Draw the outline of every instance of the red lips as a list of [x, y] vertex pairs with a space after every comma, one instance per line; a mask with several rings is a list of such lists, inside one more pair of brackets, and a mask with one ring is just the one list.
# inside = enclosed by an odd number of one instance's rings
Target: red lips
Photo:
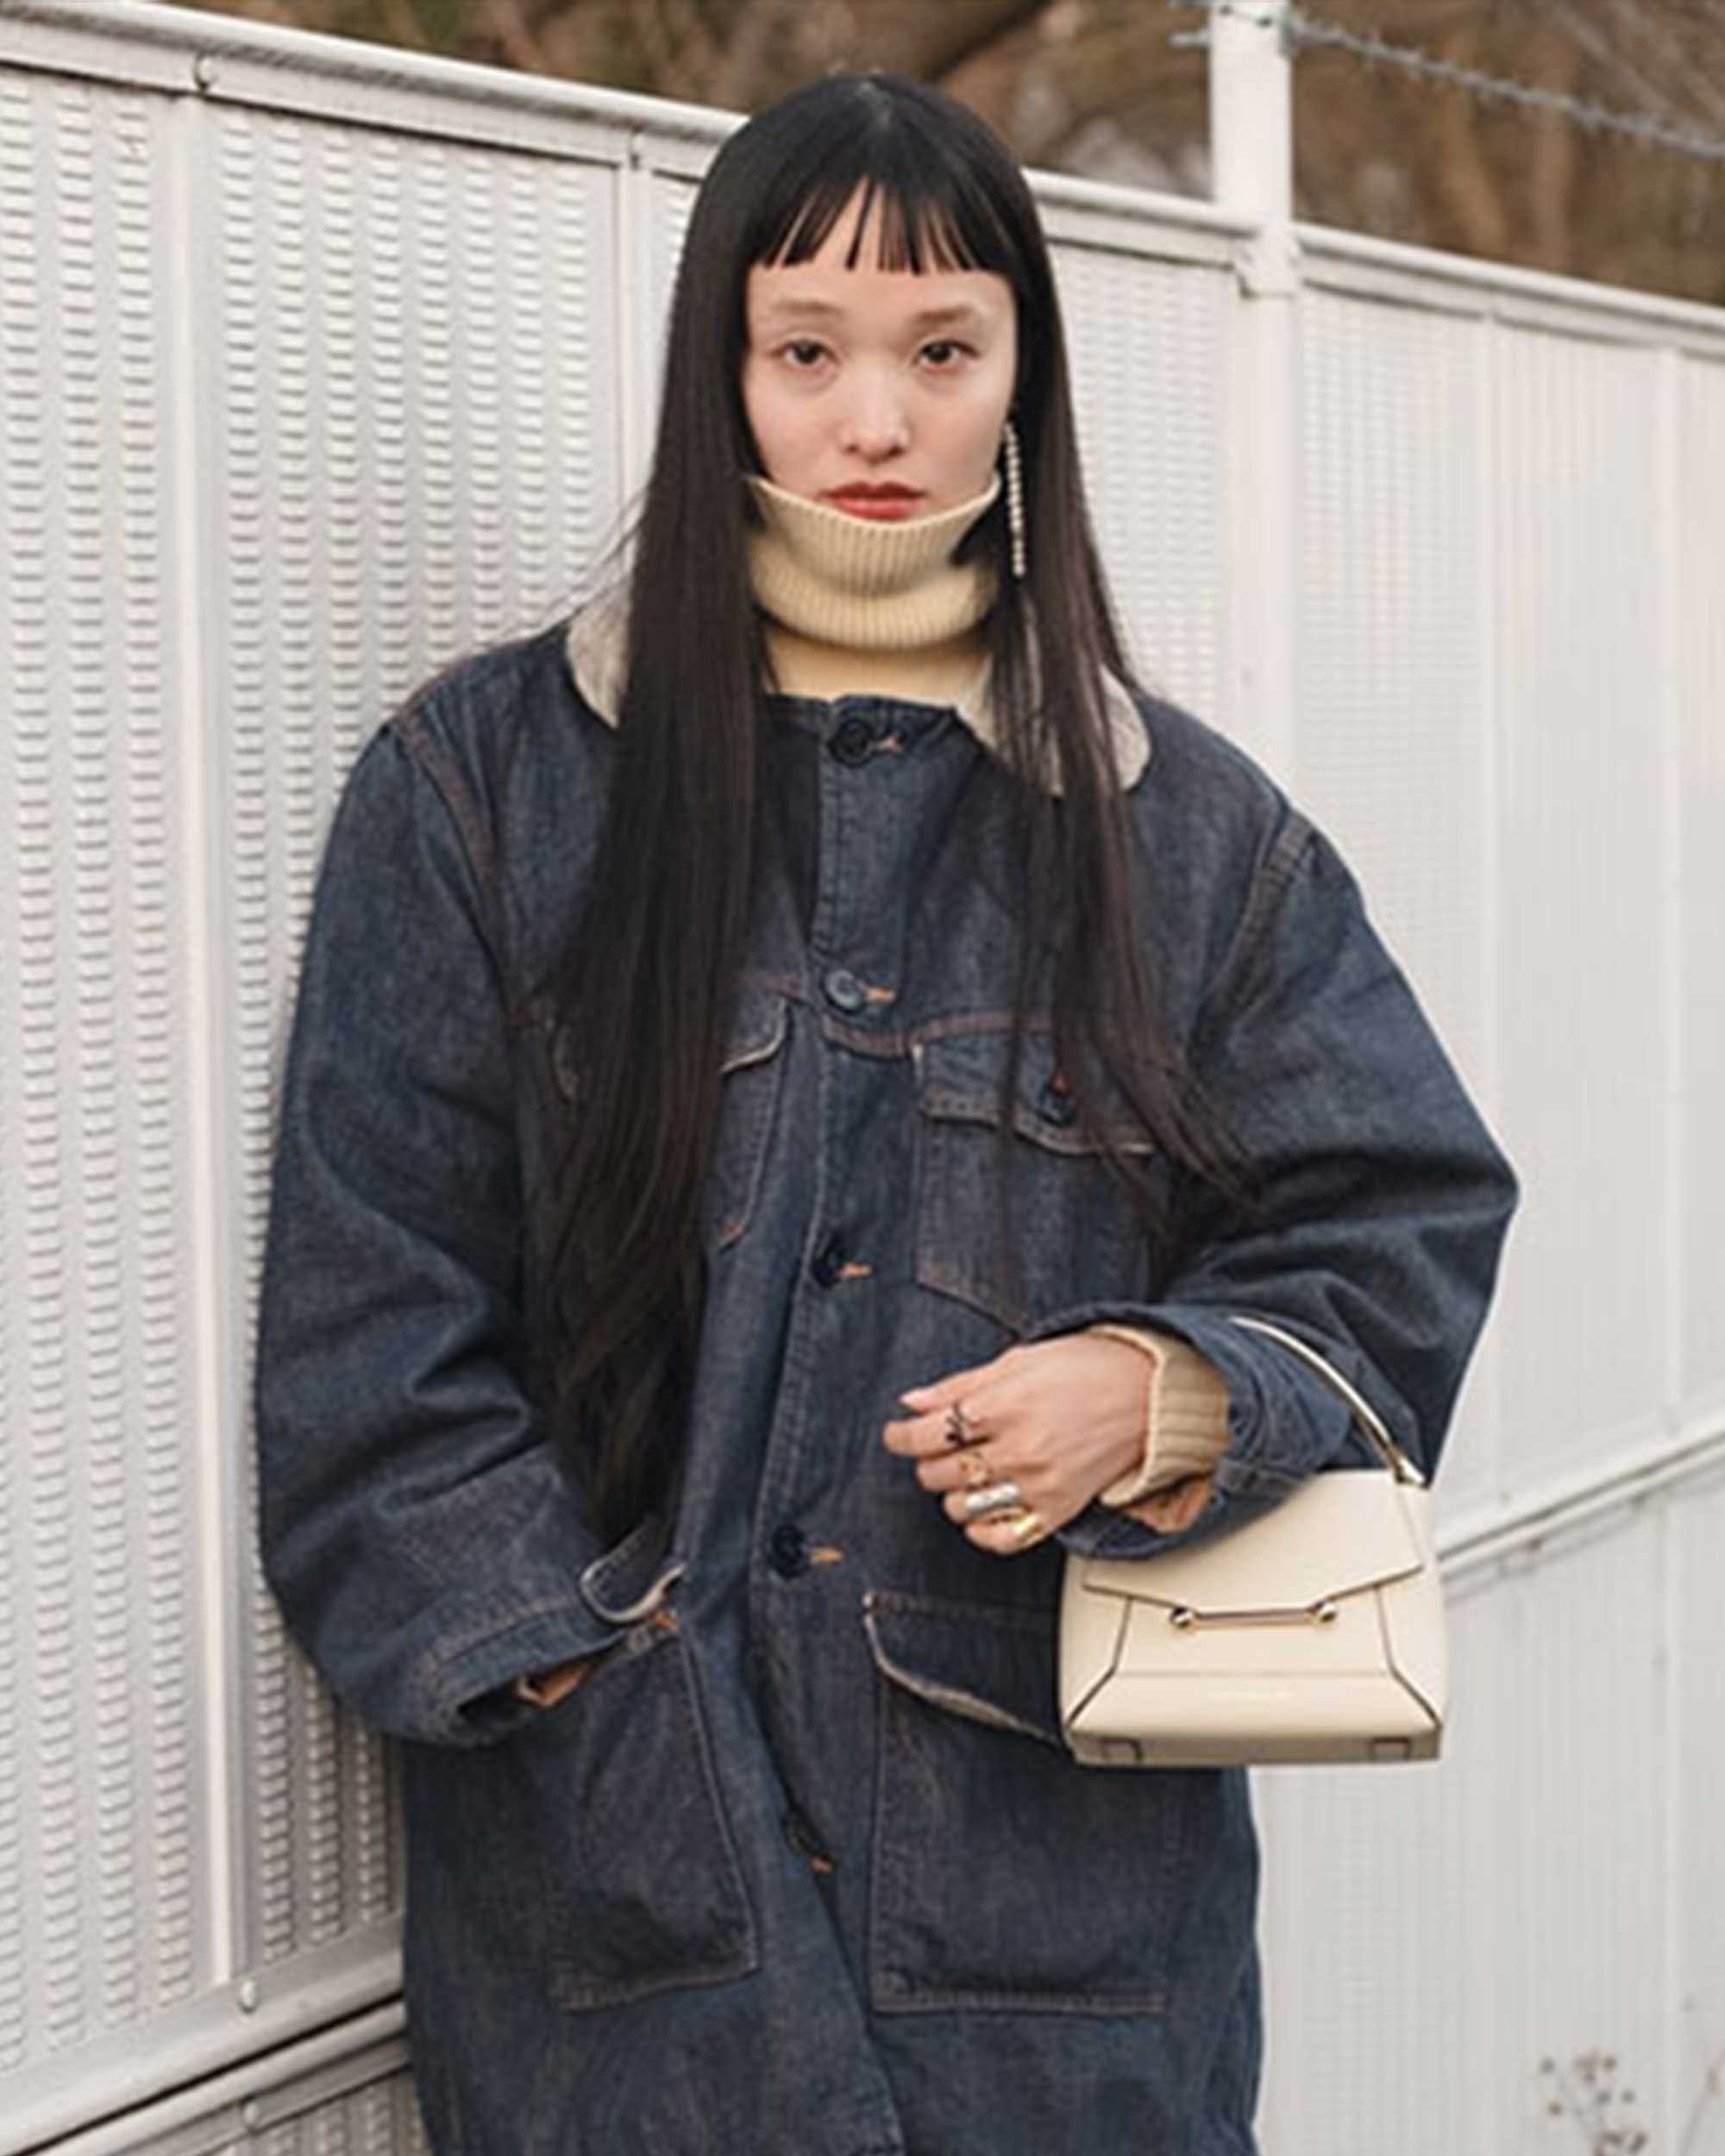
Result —
[[885, 520], [906, 518], [923, 498], [922, 492], [897, 484], [856, 482], [829, 492], [825, 498], [831, 504], [853, 515]]

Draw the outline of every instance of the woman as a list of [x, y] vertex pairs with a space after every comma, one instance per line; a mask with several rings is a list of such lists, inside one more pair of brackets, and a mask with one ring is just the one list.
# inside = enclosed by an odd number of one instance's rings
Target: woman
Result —
[[1514, 1187], [1329, 846], [1237, 750], [1129, 685], [1083, 511], [1055, 286], [1024, 179], [986, 128], [939, 94], [888, 78], [836, 78], [798, 94], [729, 139], [695, 206], [672, 315], [661, 431], [631, 577], [567, 628], [468, 661], [415, 698], [361, 755], [333, 825], [310, 937], [282, 1106], [257, 1371], [266, 1561], [297, 1637], [355, 1711], [403, 1739], [409, 2007], [425, 2120], [448, 2155], [997, 2156], [1250, 2151], [1259, 2046], [1253, 1839], [1241, 1774], [1087, 1771], [1063, 1752], [1054, 1707], [1053, 1623], [1063, 1551], [1146, 1551], [1274, 1499], [1346, 1448], [1346, 1411], [1302, 1362], [1234, 1319], [1273, 1317], [1357, 1381], [1429, 1468], [1489, 1293]]

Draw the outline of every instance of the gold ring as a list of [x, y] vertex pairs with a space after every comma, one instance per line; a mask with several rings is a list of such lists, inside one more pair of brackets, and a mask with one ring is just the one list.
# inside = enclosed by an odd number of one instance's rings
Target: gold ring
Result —
[[958, 1470], [963, 1483], [970, 1489], [979, 1488], [993, 1479], [994, 1472], [981, 1446], [975, 1446], [964, 1452], [961, 1458]]
[[1000, 1521], [1014, 1545], [1023, 1547], [1044, 1537], [1049, 1531], [1038, 1514], [1033, 1509], [1025, 1508], [1009, 1519]]

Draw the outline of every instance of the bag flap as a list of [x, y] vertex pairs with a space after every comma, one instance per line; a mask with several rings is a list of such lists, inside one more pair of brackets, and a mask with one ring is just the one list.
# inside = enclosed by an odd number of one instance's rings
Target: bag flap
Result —
[[1197, 1543], [1147, 1558], [1074, 1560], [1083, 1591], [1211, 1614], [1304, 1609], [1320, 1601], [1356, 1594], [1417, 1572], [1431, 1557], [1427, 1494], [1379, 1470], [1333, 1470], [1314, 1476], [1272, 1507], [1232, 1528], [1223, 1528]]

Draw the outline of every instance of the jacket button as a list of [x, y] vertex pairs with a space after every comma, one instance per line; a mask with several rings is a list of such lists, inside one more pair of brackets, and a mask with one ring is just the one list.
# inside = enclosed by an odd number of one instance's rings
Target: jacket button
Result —
[[832, 735], [830, 744], [831, 752], [836, 759], [847, 765], [860, 765], [868, 760], [875, 747], [875, 730], [867, 720], [853, 715], [841, 722]]
[[768, 1541], [769, 1561], [774, 1570], [781, 1577], [790, 1579], [800, 1576], [807, 1567], [806, 1540], [801, 1530], [793, 1522], [781, 1521], [774, 1527]]
[[1077, 1114], [1076, 1105], [1068, 1087], [1051, 1079], [1042, 1087], [1038, 1103], [1038, 1112], [1046, 1121], [1063, 1128], [1073, 1125]]
[[835, 1860], [818, 1842], [806, 1822], [794, 1811], [788, 1811], [784, 1814], [783, 1824], [786, 1839], [791, 1848], [810, 1865], [811, 1869], [820, 1874], [830, 1874], [837, 1869]]
[[831, 1288], [837, 1282], [846, 1257], [844, 1242], [835, 1231], [826, 1238], [812, 1260], [811, 1269], [816, 1282], [824, 1288]]
[[847, 1012], [856, 1012], [863, 1007], [868, 999], [863, 985], [855, 973], [845, 968], [835, 968], [828, 971], [824, 977], [823, 988], [827, 1000], [838, 1009]]

